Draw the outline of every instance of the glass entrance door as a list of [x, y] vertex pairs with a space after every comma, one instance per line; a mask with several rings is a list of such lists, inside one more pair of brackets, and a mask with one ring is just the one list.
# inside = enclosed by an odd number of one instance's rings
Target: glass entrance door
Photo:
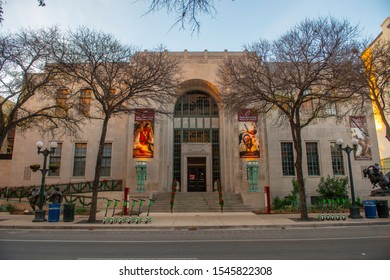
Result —
[[188, 176], [187, 180], [188, 192], [205, 192], [206, 190], [206, 158], [204, 157], [196, 157], [194, 158], [188, 158], [188, 168], [187, 172]]

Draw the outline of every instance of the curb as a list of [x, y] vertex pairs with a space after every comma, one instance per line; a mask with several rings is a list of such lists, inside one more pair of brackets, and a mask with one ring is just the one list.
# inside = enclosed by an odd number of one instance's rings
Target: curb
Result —
[[385, 226], [390, 225], [390, 221], [386, 221], [382, 222], [364, 222], [342, 223], [328, 223], [324, 224], [318, 223], [313, 223], [285, 224], [261, 225], [213, 225], [209, 226], [205, 225], [196, 225], [174, 226], [169, 226], [137, 225], [139, 226], [131, 225], [132, 226], [124, 225], [77, 225], [73, 224], [67, 225], [0, 225], [0, 229], [39, 229], [37, 230], [48, 229], [52, 230], [55, 229], [62, 230], [60, 229], [72, 230], [70, 229], [80, 230], [132, 230], [183, 230], [201, 230], [224, 229], [253, 229], [255, 230], [268, 229], [311, 228], [351, 227], [372, 226]]

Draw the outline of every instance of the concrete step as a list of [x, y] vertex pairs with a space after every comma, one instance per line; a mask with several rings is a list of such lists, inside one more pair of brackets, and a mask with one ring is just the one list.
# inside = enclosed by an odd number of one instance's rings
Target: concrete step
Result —
[[[219, 197], [217, 192], [176, 192], [175, 197], [173, 211], [176, 212], [220, 212], [221, 210], [219, 203]], [[223, 193], [223, 197], [224, 203], [223, 212], [249, 212], [253, 210], [252, 208], [244, 204], [242, 199], [241, 194], [231, 193]], [[171, 193], [155, 193], [154, 196], [155, 201], [152, 208], [152, 211], [157, 212], [170, 212], [171, 210], [170, 205]]]

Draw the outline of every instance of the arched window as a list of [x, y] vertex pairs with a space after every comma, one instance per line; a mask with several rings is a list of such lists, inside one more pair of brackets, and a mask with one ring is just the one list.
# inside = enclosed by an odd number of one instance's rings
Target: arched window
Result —
[[213, 182], [220, 177], [219, 132], [219, 110], [216, 101], [208, 93], [198, 90], [190, 91], [180, 97], [175, 105], [174, 118], [174, 160], [173, 175], [180, 183], [181, 177], [181, 143], [212, 143], [212, 152], [213, 164], [212, 168], [213, 176]]
[[200, 91], [191, 91], [186, 94], [180, 97], [177, 103], [176, 103], [174, 115], [176, 117], [199, 117], [214, 116], [218, 116], [218, 107], [215, 101], [211, 96], [204, 92]]

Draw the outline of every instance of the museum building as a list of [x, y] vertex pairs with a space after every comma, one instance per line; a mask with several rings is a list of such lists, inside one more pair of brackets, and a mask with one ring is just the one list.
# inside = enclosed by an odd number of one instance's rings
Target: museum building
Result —
[[[250, 109], [244, 108], [234, 116], [226, 113], [220, 105], [221, 97], [224, 93], [218, 79], [218, 69], [228, 57], [241, 57], [244, 52], [210, 52], [206, 50], [202, 52], [168, 52], [180, 60], [182, 69], [181, 73], [182, 81], [177, 91], [177, 98], [175, 104], [171, 104], [171, 115], [163, 115], [156, 113], [155, 108], [139, 108], [132, 114], [110, 119], [104, 150], [101, 174], [102, 180], [122, 180], [123, 186], [129, 189], [131, 193], [141, 193], [147, 195], [154, 193], [169, 193], [175, 179], [178, 183], [178, 192], [215, 192], [218, 179], [224, 192], [241, 194], [244, 203], [254, 208], [264, 207], [264, 186], [270, 186], [271, 198], [287, 196], [293, 190], [292, 181], [295, 177], [294, 163], [295, 157], [291, 133], [289, 127], [276, 127], [273, 123], [273, 114], [257, 115]], [[370, 181], [362, 176], [362, 169], [379, 161], [379, 152], [373, 116], [369, 109], [366, 115], [347, 116], [340, 123], [331, 118], [314, 123], [302, 131], [303, 143], [303, 159], [307, 201], [310, 205], [312, 197], [318, 196], [317, 187], [321, 177], [334, 176], [348, 177], [347, 158], [335, 143], [338, 138], [344, 139], [345, 144], [351, 145], [351, 139], [356, 138], [365, 143], [364, 147], [359, 146], [352, 160], [356, 197], [364, 198], [369, 195], [371, 188]], [[29, 131], [24, 134], [16, 133], [13, 143], [13, 151], [12, 160], [0, 160], [0, 186], [22, 186], [39, 185], [41, 180], [40, 173], [31, 173], [29, 166], [33, 163], [42, 161], [42, 156], [37, 155], [36, 142], [41, 139], [48, 148], [50, 140], [58, 142], [58, 147], [54, 155], [50, 156], [49, 162], [60, 164], [59, 171], [49, 173], [46, 180], [47, 184], [92, 181], [93, 177], [101, 127], [100, 120], [90, 120], [83, 127], [77, 137], [64, 135], [57, 138], [43, 138], [37, 131]], [[82, 98], [91, 98], [86, 91]], [[330, 110], [337, 110], [337, 105]]]

